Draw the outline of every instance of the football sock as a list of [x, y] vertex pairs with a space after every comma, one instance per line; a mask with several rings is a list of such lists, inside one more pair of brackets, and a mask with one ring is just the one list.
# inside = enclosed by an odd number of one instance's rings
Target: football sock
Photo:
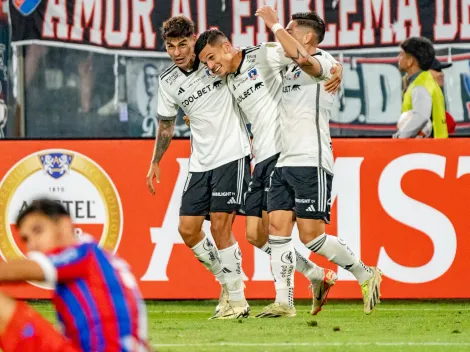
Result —
[[269, 235], [269, 243], [271, 247], [271, 266], [275, 282], [276, 294], [276, 298], [275, 302], [293, 307], [294, 272], [296, 260], [295, 251], [291, 237], [285, 237]]
[[[296, 266], [295, 270], [301, 273], [306, 277], [312, 282], [316, 282], [322, 280], [323, 280], [324, 272], [323, 268], [318, 266], [308, 259], [301, 254], [294, 248], [295, 253], [296, 257]], [[261, 249], [268, 254], [271, 255], [271, 247], [268, 241]]]
[[358, 259], [343, 240], [335, 236], [322, 234], [310, 242], [304, 245], [312, 251], [325, 257], [330, 261], [351, 272], [356, 278], [361, 285], [372, 276], [372, 271]]
[[225, 279], [221, 262], [218, 252], [216, 248], [210, 239], [206, 236], [197, 244], [191, 248], [197, 259], [210, 271], [214, 274], [221, 285], [225, 284]]
[[240, 249], [238, 243], [235, 244], [227, 248], [220, 250], [219, 251], [220, 258], [222, 263], [225, 280], [229, 294], [229, 301], [239, 301], [245, 299], [244, 292], [244, 286], [241, 267], [242, 257]]

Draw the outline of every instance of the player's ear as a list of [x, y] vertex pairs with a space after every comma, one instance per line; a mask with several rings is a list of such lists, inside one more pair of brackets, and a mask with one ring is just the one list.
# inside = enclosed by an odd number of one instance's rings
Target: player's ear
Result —
[[309, 43], [314, 40], [316, 41], [316, 36], [313, 31], [309, 31], [304, 34], [303, 39], [304, 42], [301, 44], [305, 45]]
[[223, 52], [225, 53], [223, 54], [227, 54], [229, 53], [231, 48], [231, 44], [227, 41], [223, 41], [221, 44]]

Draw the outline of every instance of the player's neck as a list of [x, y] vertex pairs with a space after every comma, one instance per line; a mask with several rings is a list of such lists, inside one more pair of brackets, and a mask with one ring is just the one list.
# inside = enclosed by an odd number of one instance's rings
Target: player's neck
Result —
[[314, 55], [317, 51], [317, 47], [314, 45], [306, 44], [308, 45], [304, 45], [305, 50], [307, 51], [310, 56]]
[[193, 68], [194, 63], [196, 58], [195, 54], [193, 54], [190, 60], [186, 66], [186, 67], [182, 68], [186, 71], [191, 71]]
[[232, 66], [230, 72], [236, 72], [242, 61], [243, 55], [242, 56], [242, 51], [236, 48], [232, 48]]

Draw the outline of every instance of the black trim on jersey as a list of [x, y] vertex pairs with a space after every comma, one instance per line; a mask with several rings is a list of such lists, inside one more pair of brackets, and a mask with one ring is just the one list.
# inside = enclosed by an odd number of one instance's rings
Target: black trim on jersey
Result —
[[187, 77], [189, 76], [198, 70], [200, 62], [199, 58], [196, 56], [195, 60], [192, 67], [191, 71], [186, 71], [178, 67], [183, 74]]
[[242, 56], [241, 62], [240, 63], [238, 67], [236, 73], [235, 71], [234, 76], [236, 76], [240, 74], [240, 71], [245, 59], [246, 54], [246, 50], [245, 48], [241, 50]]
[[320, 125], [319, 121], [320, 115], [319, 107], [320, 99], [320, 83], [317, 83], [316, 102], [316, 118], [315, 120], [317, 132], [318, 150], [318, 161], [319, 169], [321, 168], [322, 170], [322, 155], [321, 142]]
[[160, 75], [160, 79], [162, 79], [172, 72], [177, 66], [174, 64], [168, 68], [162, 73]]

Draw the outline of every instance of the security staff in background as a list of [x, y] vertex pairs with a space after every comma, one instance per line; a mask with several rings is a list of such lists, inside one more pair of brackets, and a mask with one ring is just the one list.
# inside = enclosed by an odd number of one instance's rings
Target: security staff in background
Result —
[[430, 119], [432, 123], [432, 127], [431, 138], [448, 138], [448, 132], [446, 120], [445, 105], [444, 97], [441, 89], [429, 71], [433, 64], [435, 57], [435, 52], [432, 42], [425, 38], [421, 37], [411, 37], [401, 43], [401, 50], [398, 59], [398, 66], [401, 71], [406, 73], [409, 78], [409, 86], [404, 94], [402, 106], [402, 112], [412, 111], [412, 117], [405, 127], [394, 136], [397, 138], [413, 138], [417, 136]]

